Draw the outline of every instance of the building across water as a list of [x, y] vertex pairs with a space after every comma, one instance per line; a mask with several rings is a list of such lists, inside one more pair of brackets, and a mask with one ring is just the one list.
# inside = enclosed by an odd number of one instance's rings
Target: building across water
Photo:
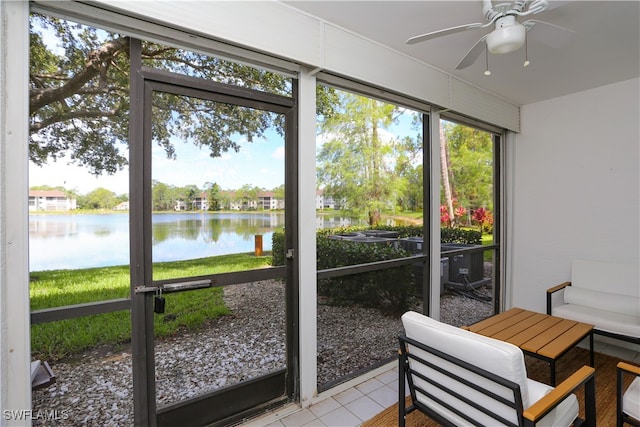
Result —
[[77, 203], [75, 198], [71, 197], [59, 190], [29, 190], [29, 211], [64, 211], [75, 210], [77, 207]]

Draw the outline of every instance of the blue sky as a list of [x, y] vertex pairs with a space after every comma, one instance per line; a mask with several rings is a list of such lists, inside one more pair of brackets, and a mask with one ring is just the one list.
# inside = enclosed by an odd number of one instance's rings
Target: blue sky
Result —
[[[246, 184], [270, 190], [284, 183], [284, 139], [273, 130], [268, 130], [263, 138], [257, 138], [250, 144], [240, 135], [236, 139], [242, 147], [238, 153], [232, 150], [218, 158], [210, 158], [207, 149], [199, 149], [192, 144], [188, 144], [174, 138], [172, 142], [176, 150], [177, 160], [167, 159], [162, 148], [155, 145], [152, 150], [152, 179], [156, 179], [164, 183], [176, 186], [195, 185], [202, 189], [206, 182], [216, 182], [223, 190], [236, 190]], [[65, 157], [55, 162], [51, 161], [43, 168], [30, 163], [29, 172], [30, 186], [43, 185], [62, 186], [69, 190], [75, 190], [81, 195], [100, 187], [108, 189], [119, 195], [129, 192], [128, 168], [113, 175], [103, 175], [96, 177], [90, 174], [87, 169], [76, 165], [68, 165]], [[402, 115], [401, 121], [383, 133], [389, 138], [400, 138], [407, 135], [415, 136], [416, 131], [411, 128], [411, 114]], [[123, 154], [127, 152], [126, 146], [122, 145]], [[318, 137], [319, 146], [324, 138]]]
[[[199, 149], [190, 144], [174, 140], [176, 150], [177, 160], [166, 159], [163, 149], [157, 146], [153, 147], [152, 178], [174, 186], [196, 185], [201, 189], [206, 182], [215, 182], [224, 189], [237, 189], [246, 184], [271, 189], [284, 183], [284, 150], [283, 139], [273, 131], [268, 131], [264, 138], [257, 138], [250, 144], [241, 137], [237, 137], [242, 149], [238, 153], [232, 151], [214, 159], [209, 157], [207, 149]], [[81, 194], [85, 194], [99, 187], [106, 188], [118, 194], [128, 193], [128, 167], [114, 175], [93, 176], [85, 168], [67, 164], [67, 159], [62, 158], [43, 167], [39, 167], [31, 163], [29, 169], [29, 186], [41, 185], [62, 186], [69, 190], [74, 189]]]

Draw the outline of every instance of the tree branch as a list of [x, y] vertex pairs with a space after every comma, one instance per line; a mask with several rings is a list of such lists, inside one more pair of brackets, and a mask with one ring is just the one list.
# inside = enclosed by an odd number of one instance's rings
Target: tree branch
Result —
[[97, 118], [117, 116], [122, 111], [119, 109], [114, 109], [112, 110], [94, 110], [72, 111], [68, 111], [64, 113], [53, 115], [39, 122], [35, 123], [30, 126], [30, 132], [34, 133], [39, 131], [54, 123], [66, 121], [74, 119]]
[[122, 37], [117, 39], [107, 42], [95, 50], [89, 53], [85, 68], [70, 79], [62, 86], [41, 91], [33, 91], [30, 97], [30, 114], [45, 106], [63, 99], [77, 92], [82, 86], [100, 73], [101, 68], [104, 63], [109, 61], [121, 51], [128, 49], [129, 37]]

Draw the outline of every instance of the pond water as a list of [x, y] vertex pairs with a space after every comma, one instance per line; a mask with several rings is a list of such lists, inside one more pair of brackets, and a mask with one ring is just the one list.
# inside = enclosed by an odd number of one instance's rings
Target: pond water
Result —
[[[74, 269], [129, 264], [129, 217], [127, 213], [112, 214], [50, 214], [29, 215], [29, 242], [30, 272], [55, 269]], [[283, 212], [184, 213], [153, 213], [152, 242], [153, 262], [173, 261], [255, 251], [254, 235], [263, 235], [263, 251], [271, 250], [273, 230], [284, 227], [284, 216]], [[363, 224], [356, 219], [318, 215], [316, 221], [316, 228], [328, 228]]]

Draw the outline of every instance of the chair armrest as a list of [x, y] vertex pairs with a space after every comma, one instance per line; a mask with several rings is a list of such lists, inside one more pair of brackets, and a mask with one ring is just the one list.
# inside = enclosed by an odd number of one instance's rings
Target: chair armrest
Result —
[[549, 294], [554, 293], [566, 287], [571, 285], [571, 283], [570, 281], [566, 281], [548, 289], [547, 290], [546, 292]]
[[629, 363], [621, 361], [617, 365], [617, 369], [628, 372], [629, 373], [638, 376], [640, 376], [640, 366], [633, 365]]
[[572, 286], [570, 281], [567, 281], [562, 283], [548, 289], [547, 289], [546, 293], [546, 297], [547, 313], [545, 314], [551, 315], [552, 313], [552, 295], [556, 292], [561, 290], [568, 286]]
[[595, 425], [595, 383], [594, 379], [595, 369], [585, 365], [532, 405], [524, 410], [523, 415], [527, 424], [534, 425], [541, 419], [562, 402], [565, 398], [571, 394], [582, 385], [585, 384], [585, 425]]
[[625, 376], [640, 377], [640, 367], [620, 360], [616, 367], [616, 417], [618, 421], [618, 425], [622, 425], [625, 423], [619, 420], [624, 420], [625, 417], [623, 405], [624, 385]]

